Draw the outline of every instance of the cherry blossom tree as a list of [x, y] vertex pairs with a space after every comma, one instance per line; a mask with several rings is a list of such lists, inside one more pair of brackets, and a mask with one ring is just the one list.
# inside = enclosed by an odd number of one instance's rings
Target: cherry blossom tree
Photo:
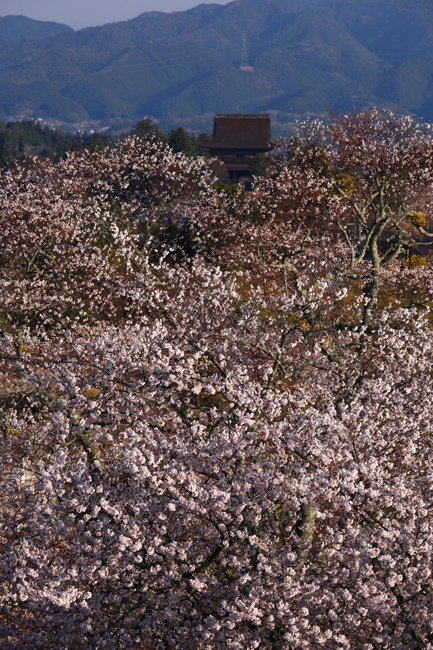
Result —
[[[421, 282], [431, 283], [429, 265], [405, 265], [399, 254], [381, 258], [379, 281], [392, 292], [388, 300], [383, 292], [365, 323], [365, 310], [375, 266], [366, 254], [353, 265], [353, 252], [366, 234], [354, 235], [342, 220], [352, 197], [339, 195], [336, 169], [318, 165], [334, 151], [330, 145], [316, 146], [313, 160], [295, 161], [258, 185], [253, 196], [222, 197], [215, 192], [202, 160], [195, 161], [131, 140], [114, 149], [60, 163], [48, 188], [67, 186], [72, 206], [64, 224], [103, 224], [104, 243], [82, 236], [89, 249], [68, 245], [69, 235], [56, 245], [69, 256], [63, 293], [55, 292], [58, 308], [43, 322], [26, 319], [19, 356], [13, 327], [3, 327], [0, 359], [9, 373], [13, 366], [26, 387], [26, 399], [2, 394], [0, 545], [0, 615], [3, 646], [9, 650], [165, 649], [259, 650], [326, 649], [385, 650], [433, 648], [432, 504], [433, 361], [428, 289], [418, 289]], [[190, 225], [198, 239], [193, 255], [183, 254], [163, 229], [166, 218]], [[93, 298], [93, 270], [80, 292], [77, 269], [87, 254], [100, 273]], [[31, 220], [35, 242], [51, 218], [56, 225], [63, 210], [47, 200], [44, 227]], [[66, 321], [64, 307], [76, 290], [83, 316]], [[19, 196], [26, 188], [7, 180], [11, 213], [20, 208]], [[46, 264], [42, 284], [55, 281], [55, 265]], [[17, 292], [22, 274], [3, 279]], [[33, 191], [37, 197], [47, 183], [40, 177]], [[402, 301], [402, 290], [412, 292], [412, 301]], [[67, 207], [67, 191], [55, 194]]]
[[[19, 641], [39, 647], [243, 647], [428, 647], [431, 632], [431, 381], [431, 340], [429, 329], [407, 312], [383, 316], [374, 337], [363, 331], [346, 333], [338, 363], [314, 348], [310, 353], [293, 324], [281, 362], [287, 379], [278, 386], [270, 356], [263, 353], [248, 361], [245, 351], [262, 329], [260, 310], [252, 314], [250, 304], [234, 326], [220, 306], [230, 293], [221, 289], [220, 279], [207, 276], [208, 298], [218, 299], [217, 306], [202, 306], [219, 322], [220, 341], [213, 332], [207, 341], [205, 323], [179, 310], [176, 330], [160, 322], [141, 327], [112, 329], [63, 342], [54, 355], [52, 346], [40, 344], [37, 354], [47, 359], [32, 379], [56, 390], [57, 402], [44, 417], [24, 414], [12, 420], [4, 476], [12, 476], [20, 453], [24, 467], [33, 478], [30, 488], [19, 491], [12, 480], [6, 487], [3, 512], [10, 522], [11, 510], [20, 513], [6, 534], [3, 572], [12, 577], [5, 593], [5, 627], [11, 647]], [[267, 348], [277, 345], [269, 332]], [[249, 336], [242, 328], [235, 332], [247, 320]], [[24, 441], [32, 454], [23, 454]]]
[[[273, 214], [276, 222], [289, 222], [289, 232], [296, 223], [304, 232], [306, 240], [315, 236], [323, 237], [325, 232], [335, 242], [340, 241], [339, 268], [334, 276], [342, 277], [367, 264], [372, 268], [372, 279], [366, 286], [366, 293], [370, 299], [370, 311], [378, 299], [381, 271], [396, 260], [405, 261], [409, 268], [426, 263], [425, 256], [416, 251], [433, 243], [432, 222], [433, 137], [431, 124], [421, 124], [409, 117], [397, 117], [392, 112], [373, 110], [330, 116], [329, 121], [314, 121], [299, 125], [299, 136], [288, 143], [287, 160], [276, 173], [258, 183], [255, 191], [260, 195], [265, 215]], [[287, 259], [294, 253], [279, 245], [283, 259]]]
[[93, 153], [87, 151], [58, 164], [35, 165], [31, 170], [18, 166], [4, 173], [0, 189], [1, 220], [0, 235], [0, 263], [2, 324], [21, 329], [43, 322], [60, 322], [70, 310], [93, 318], [97, 307], [119, 315], [113, 303], [119, 296], [119, 278], [125, 284], [132, 261], [131, 250], [135, 251], [134, 263], [141, 259], [140, 271], [146, 266], [149, 255], [169, 237], [163, 233], [169, 224], [179, 227], [189, 225], [191, 210], [200, 211], [206, 194], [206, 207], [210, 210], [212, 177], [203, 160], [193, 161], [180, 154], [176, 155], [156, 141], [128, 138], [115, 148]]
[[[169, 253], [173, 256], [185, 243], [181, 235], [189, 232], [192, 210], [201, 211], [205, 200], [207, 210], [212, 209], [212, 174], [201, 160], [193, 161], [181, 155], [176, 155], [156, 141], [130, 138], [123, 141], [115, 148], [93, 153], [87, 151], [54, 165], [48, 162], [42, 166], [36, 158], [33, 165], [18, 165], [3, 173], [0, 188], [0, 331], [14, 337], [14, 354], [8, 357], [2, 384], [10, 383], [17, 373], [9, 365], [26, 350], [25, 337], [28, 331], [43, 332], [54, 340], [65, 331], [80, 323], [117, 322], [135, 317], [144, 305], [140, 298], [141, 275], [158, 272], [158, 266], [148, 266], [149, 256], [155, 261]], [[8, 390], [15, 390], [13, 381]]]

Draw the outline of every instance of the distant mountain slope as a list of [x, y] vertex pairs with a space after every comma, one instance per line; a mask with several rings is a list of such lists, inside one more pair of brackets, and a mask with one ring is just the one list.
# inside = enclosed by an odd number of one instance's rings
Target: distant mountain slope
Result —
[[69, 26], [53, 22], [47, 22], [30, 19], [24, 16], [14, 15], [0, 17], [0, 46], [8, 46], [14, 43], [22, 41], [29, 38], [34, 39], [49, 37], [59, 33], [70, 32], [74, 31]]
[[[236, 0], [226, 5], [202, 5], [187, 11], [168, 14], [150, 11], [132, 20], [74, 32], [70, 30], [37, 40], [28, 40], [0, 48], [0, 117], [42, 117], [60, 124], [96, 128], [112, 125], [129, 125], [147, 116], [159, 119], [164, 130], [181, 124], [196, 129], [209, 129], [214, 112], [272, 112], [273, 124], [283, 130], [296, 119], [319, 114], [325, 110], [368, 105], [390, 106], [401, 111], [413, 111], [433, 121], [433, 3], [429, 0]], [[249, 70], [240, 69], [244, 33], [247, 39]]]

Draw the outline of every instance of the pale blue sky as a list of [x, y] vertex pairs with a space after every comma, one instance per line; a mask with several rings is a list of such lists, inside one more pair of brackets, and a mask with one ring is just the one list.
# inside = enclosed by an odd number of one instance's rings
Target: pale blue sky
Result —
[[[116, 21], [127, 20], [147, 11], [162, 11], [167, 12], [184, 10], [201, 4], [201, 0], [0, 0], [0, 16], [13, 15], [24, 15], [38, 20], [53, 21], [67, 24], [76, 29], [88, 26], [94, 26]], [[219, 4], [227, 4], [228, 0], [212, 0]]]

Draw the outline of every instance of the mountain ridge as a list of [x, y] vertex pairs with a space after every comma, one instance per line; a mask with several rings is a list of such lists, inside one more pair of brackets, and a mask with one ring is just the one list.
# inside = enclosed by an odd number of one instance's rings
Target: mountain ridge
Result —
[[[236, 0], [225, 5], [205, 4], [179, 13], [146, 12], [130, 20], [75, 31], [71, 29], [36, 39], [27, 39], [0, 48], [0, 119], [41, 118], [63, 127], [118, 128], [131, 125], [144, 117], [156, 119], [165, 130], [181, 125], [194, 130], [209, 130], [214, 112], [270, 112], [277, 130], [289, 129], [295, 120], [318, 115], [324, 111], [371, 105], [386, 106], [401, 112], [411, 112], [433, 121], [433, 7], [425, 0], [366, 0], [357, 3], [347, 0]], [[250, 70], [240, 70], [244, 33], [247, 39]]]
[[74, 30], [67, 25], [60, 23], [49, 21], [39, 21], [20, 15], [9, 15], [0, 18], [0, 47], [7, 46], [28, 39], [38, 39], [52, 36], [58, 33], [62, 33]]

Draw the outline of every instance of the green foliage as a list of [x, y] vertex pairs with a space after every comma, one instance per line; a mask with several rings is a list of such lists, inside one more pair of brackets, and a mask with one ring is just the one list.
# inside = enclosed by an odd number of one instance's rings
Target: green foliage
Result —
[[95, 134], [95, 135], [91, 137], [88, 147], [92, 152], [101, 151], [107, 147], [109, 143], [108, 139], [103, 137], [101, 134]]
[[167, 142], [167, 138], [160, 130], [157, 124], [152, 120], [148, 118], [143, 118], [145, 119], [139, 121], [132, 130], [132, 134], [136, 136], [144, 139], [153, 138], [161, 142]]
[[350, 198], [355, 190], [356, 184], [353, 178], [349, 175], [345, 173], [340, 173], [335, 176], [335, 181], [336, 187], [333, 191], [333, 194], [339, 195], [339, 190], [341, 190], [346, 196]]
[[257, 153], [255, 157], [251, 169], [251, 174], [255, 176], [266, 177], [269, 166], [269, 161], [265, 154], [261, 153]]
[[426, 218], [424, 214], [420, 211], [413, 211], [407, 215], [407, 218], [414, 226], [418, 228], [422, 228], [426, 226]]
[[406, 268], [410, 270], [427, 265], [427, 260], [425, 257], [414, 254], [415, 255], [411, 255], [410, 259], [405, 263]]
[[0, 166], [2, 167], [8, 165], [12, 161], [13, 151], [13, 141], [12, 136], [9, 130], [4, 129], [0, 131]]
[[38, 154], [55, 161], [64, 157], [68, 152], [79, 151], [88, 146], [93, 151], [99, 151], [109, 145], [113, 140], [111, 136], [104, 134], [95, 134], [81, 136], [75, 133], [69, 133], [59, 130], [52, 130], [47, 126], [43, 127], [38, 123], [28, 120], [20, 122], [10, 122], [6, 124], [0, 122], [0, 168], [9, 165], [15, 160], [27, 154]]
[[168, 137], [168, 144], [176, 154], [180, 152], [188, 156], [197, 157], [197, 149], [196, 144], [193, 138], [187, 133], [183, 127], [178, 127], [178, 128], [169, 132]]

